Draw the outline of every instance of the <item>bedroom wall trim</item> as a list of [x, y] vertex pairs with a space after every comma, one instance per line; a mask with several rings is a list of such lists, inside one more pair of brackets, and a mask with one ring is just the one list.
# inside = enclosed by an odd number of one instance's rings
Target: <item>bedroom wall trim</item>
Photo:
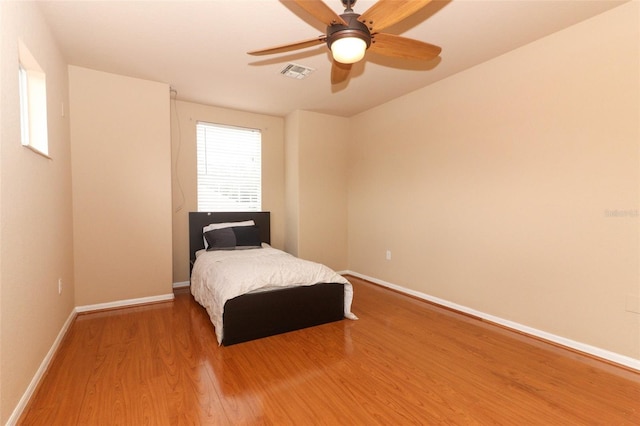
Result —
[[640, 371], [640, 360], [559, 336], [518, 323], [498, 317], [479, 311], [436, 297], [372, 277], [352, 271], [341, 271], [341, 275], [350, 275], [399, 292], [405, 294], [478, 318], [484, 321], [492, 323], [566, 348], [572, 350], [583, 353], [601, 360], [634, 370]]
[[161, 295], [139, 298], [96, 304], [75, 307], [75, 312], [82, 313], [102, 310], [126, 307], [147, 304], [174, 300], [174, 293]]
[[189, 287], [190, 287], [190, 281], [183, 281], [181, 282], [176, 282], [172, 285], [174, 289]]
[[11, 425], [17, 424], [19, 419], [40, 382], [43, 378], [53, 358], [57, 352], [61, 343], [68, 331], [71, 325], [79, 313], [126, 307], [174, 300], [174, 294], [169, 294], [132, 299], [91, 305], [79, 306], [74, 308], [65, 322], [48, 352], [42, 362], [6, 424]]
[[66, 335], [70, 327], [77, 315], [76, 309], [73, 309], [61, 329], [48, 352], [39, 367], [24, 393], [18, 403], [8, 420], [6, 424], [8, 425], [12, 425], [16, 424], [34, 393], [38, 385], [46, 373], [53, 358], [57, 352], [63, 339]]

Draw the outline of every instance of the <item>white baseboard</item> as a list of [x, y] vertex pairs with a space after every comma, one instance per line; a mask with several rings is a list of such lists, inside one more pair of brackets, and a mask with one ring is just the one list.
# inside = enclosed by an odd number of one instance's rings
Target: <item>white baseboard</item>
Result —
[[39, 367], [26, 390], [17, 405], [7, 422], [6, 425], [15, 425], [19, 419], [36, 389], [37, 386], [44, 376], [49, 366], [61, 343], [77, 314], [75, 309], [73, 309], [61, 329], [48, 352]]
[[181, 288], [189, 287], [190, 285], [190, 281], [184, 281], [182, 282], [177, 282], [173, 283], [173, 287], [174, 289]]
[[133, 306], [152, 303], [174, 300], [174, 293], [169, 294], [154, 296], [132, 299], [89, 305], [79, 306], [75, 308], [75, 312], [80, 313], [101, 310], [119, 308]]
[[569, 339], [498, 317], [482, 312], [442, 299], [417, 291], [400, 286], [352, 271], [343, 271], [341, 274], [351, 275], [397, 291], [406, 294], [470, 315], [477, 317], [482, 319], [547, 341], [615, 363], [635, 370], [640, 371], [640, 360]]
[[64, 324], [52, 346], [42, 362], [32, 380], [6, 424], [8, 426], [15, 425], [33, 394], [39, 383], [42, 379], [47, 370], [52, 359], [59, 347], [61, 342], [78, 313], [95, 311], [133, 306], [152, 303], [175, 300], [172, 292], [171, 294], [124, 300], [113, 302], [81, 306], [75, 307]]

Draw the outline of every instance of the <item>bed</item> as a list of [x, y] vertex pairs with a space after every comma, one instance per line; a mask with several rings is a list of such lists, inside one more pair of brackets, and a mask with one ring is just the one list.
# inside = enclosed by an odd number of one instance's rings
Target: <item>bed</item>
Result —
[[353, 292], [351, 284], [343, 277], [324, 265], [299, 259], [270, 246], [270, 212], [189, 212], [189, 230], [191, 273], [191, 292], [197, 302], [205, 308], [214, 326], [218, 343], [226, 346], [344, 319], [357, 319], [351, 311]]

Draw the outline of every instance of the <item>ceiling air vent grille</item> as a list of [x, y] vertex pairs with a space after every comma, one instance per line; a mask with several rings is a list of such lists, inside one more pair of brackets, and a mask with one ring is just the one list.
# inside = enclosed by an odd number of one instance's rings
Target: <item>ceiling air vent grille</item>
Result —
[[280, 73], [290, 78], [299, 79], [303, 79], [309, 76], [315, 69], [300, 65], [296, 64], [290, 63]]

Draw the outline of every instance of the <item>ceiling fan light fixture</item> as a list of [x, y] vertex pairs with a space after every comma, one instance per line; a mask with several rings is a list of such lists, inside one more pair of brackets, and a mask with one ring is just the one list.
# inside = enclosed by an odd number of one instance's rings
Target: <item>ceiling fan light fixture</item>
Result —
[[330, 48], [332, 52], [333, 59], [338, 62], [345, 64], [352, 64], [362, 60], [368, 47], [366, 42], [362, 38], [356, 37], [345, 37], [336, 40], [331, 44]]
[[[326, 34], [312, 39], [247, 53], [254, 55], [261, 55], [279, 53], [310, 47], [325, 42], [332, 55], [331, 84], [337, 84], [345, 82], [351, 70], [351, 65], [363, 59], [368, 49], [372, 46], [375, 54], [403, 59], [432, 60], [441, 53], [440, 47], [405, 37], [379, 32], [384, 29], [392, 26], [415, 13], [428, 4], [432, 0], [379, 0], [371, 6], [361, 15], [352, 10], [356, 0], [341, 0], [345, 9], [344, 13], [339, 15], [322, 0], [290, 0], [316, 19], [326, 25]], [[376, 44], [372, 44], [375, 36]]]
[[337, 62], [345, 64], [353, 64], [363, 59], [366, 51], [371, 43], [371, 35], [367, 26], [357, 19], [361, 16], [351, 11], [340, 16], [348, 25], [334, 24], [327, 26], [327, 44], [332, 53], [333, 59]]

